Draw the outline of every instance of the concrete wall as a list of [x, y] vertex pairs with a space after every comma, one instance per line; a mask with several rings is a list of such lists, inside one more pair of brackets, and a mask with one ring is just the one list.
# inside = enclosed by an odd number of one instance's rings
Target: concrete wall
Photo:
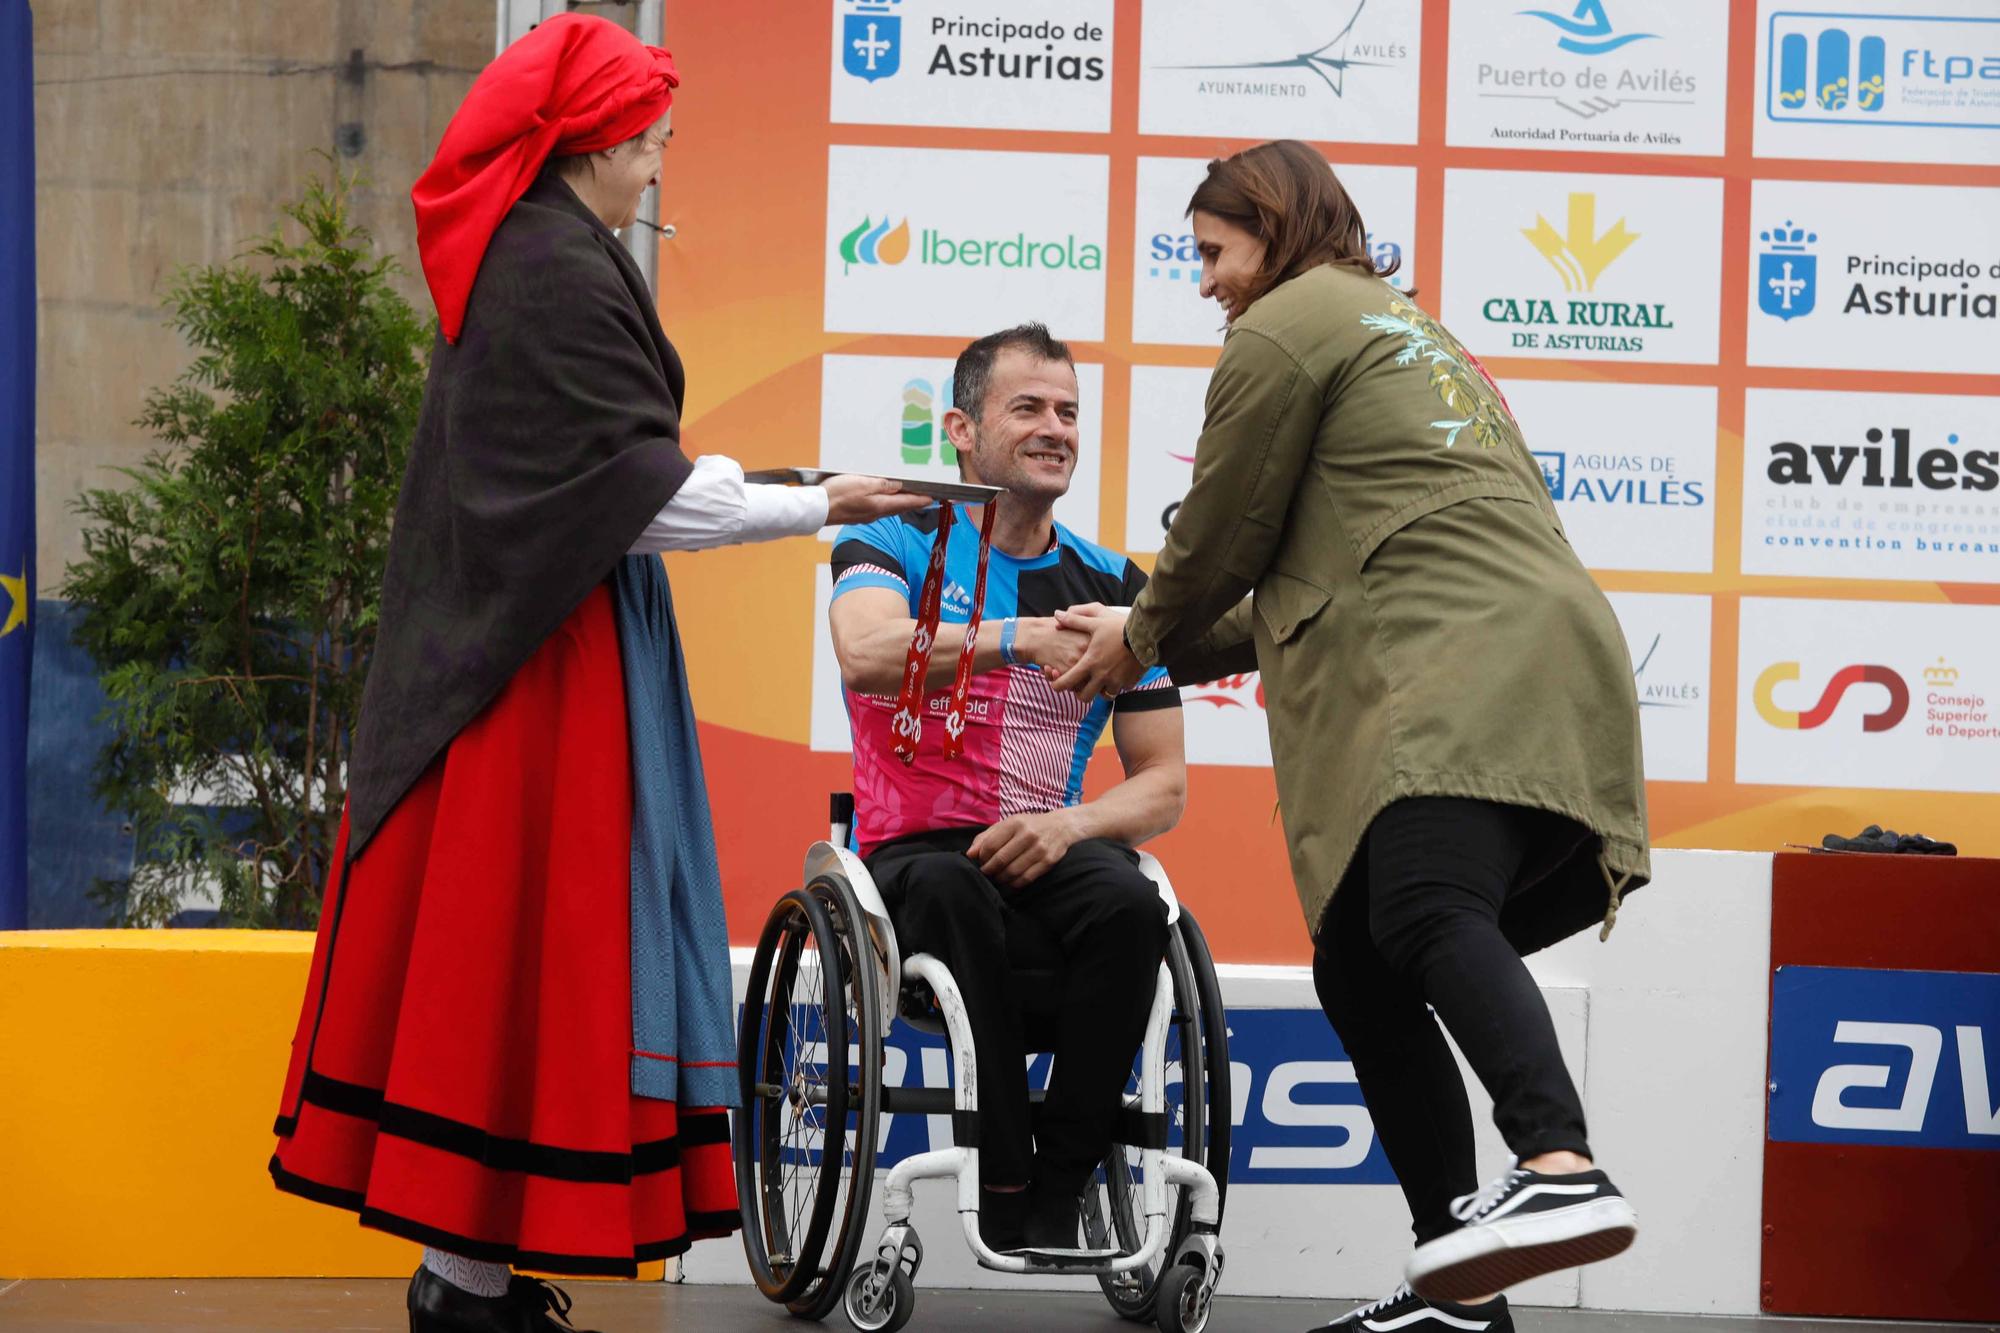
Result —
[[167, 383], [188, 360], [185, 344], [161, 319], [159, 295], [179, 267], [224, 261], [274, 224], [278, 207], [315, 168], [314, 148], [334, 154], [343, 169], [365, 173], [357, 215], [407, 268], [402, 287], [412, 302], [424, 302], [407, 193], [477, 71], [493, 56], [498, 13], [491, 0], [35, 0], [39, 344], [37, 436], [37, 555], [40, 590], [51, 594], [83, 547], [69, 505], [83, 489], [116, 484], [111, 468], [136, 462], [152, 444], [135, 419], [149, 390]]

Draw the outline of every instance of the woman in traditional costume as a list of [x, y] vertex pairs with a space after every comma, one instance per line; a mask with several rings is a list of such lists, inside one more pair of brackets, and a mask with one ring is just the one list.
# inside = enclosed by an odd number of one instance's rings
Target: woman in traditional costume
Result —
[[670, 55], [603, 19], [563, 14], [516, 42], [478, 77], [414, 192], [421, 260], [441, 327], [393, 530], [376, 645], [348, 766], [350, 789], [279, 1115], [271, 1173], [280, 1189], [359, 1212], [361, 1222], [426, 1246], [407, 1296], [412, 1331], [566, 1329], [567, 1296], [511, 1269], [622, 1276], [738, 1225], [726, 1120], [737, 1091], [727, 935], [693, 715], [661, 553], [792, 535], [921, 507], [926, 501], [862, 477], [802, 489], [749, 485], [733, 460], [685, 457], [678, 442], [684, 376], [640, 272], [616, 236], [659, 175], [678, 75]]

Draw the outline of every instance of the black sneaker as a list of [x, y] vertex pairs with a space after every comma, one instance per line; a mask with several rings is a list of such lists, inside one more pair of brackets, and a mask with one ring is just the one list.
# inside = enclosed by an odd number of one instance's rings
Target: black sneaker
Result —
[[1412, 1333], [1442, 1333], [1446, 1330], [1462, 1330], [1466, 1333], [1515, 1333], [1505, 1297], [1475, 1307], [1445, 1302], [1432, 1303], [1417, 1295], [1405, 1284], [1380, 1300], [1347, 1313], [1331, 1323], [1317, 1327], [1310, 1333], [1387, 1333], [1390, 1329]]
[[1613, 1257], [1631, 1246], [1637, 1231], [1635, 1212], [1601, 1170], [1548, 1175], [1512, 1166], [1480, 1192], [1454, 1200], [1450, 1210], [1464, 1224], [1457, 1230], [1418, 1247], [1408, 1264], [1405, 1278], [1417, 1293], [1433, 1301], [1459, 1300], [1500, 1291], [1533, 1277]]

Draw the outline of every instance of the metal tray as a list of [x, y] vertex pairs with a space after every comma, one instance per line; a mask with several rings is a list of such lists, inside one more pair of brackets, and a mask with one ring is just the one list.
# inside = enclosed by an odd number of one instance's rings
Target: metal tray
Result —
[[[882, 474], [858, 474], [876, 476], [898, 482], [905, 492], [943, 499], [980, 503], [990, 501], [1002, 493], [1001, 488], [974, 484], [938, 481], [924, 478], [893, 477]], [[781, 467], [745, 472], [745, 480], [752, 483], [817, 485], [834, 476], [843, 475], [840, 471], [797, 467]]]

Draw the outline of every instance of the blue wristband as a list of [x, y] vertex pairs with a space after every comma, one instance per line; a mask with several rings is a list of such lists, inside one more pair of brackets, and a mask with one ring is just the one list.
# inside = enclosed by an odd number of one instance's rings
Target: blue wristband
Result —
[[1010, 667], [1020, 665], [1014, 653], [1014, 647], [1018, 621], [1012, 617], [1002, 619], [999, 638], [999, 648], [1003, 664]]

